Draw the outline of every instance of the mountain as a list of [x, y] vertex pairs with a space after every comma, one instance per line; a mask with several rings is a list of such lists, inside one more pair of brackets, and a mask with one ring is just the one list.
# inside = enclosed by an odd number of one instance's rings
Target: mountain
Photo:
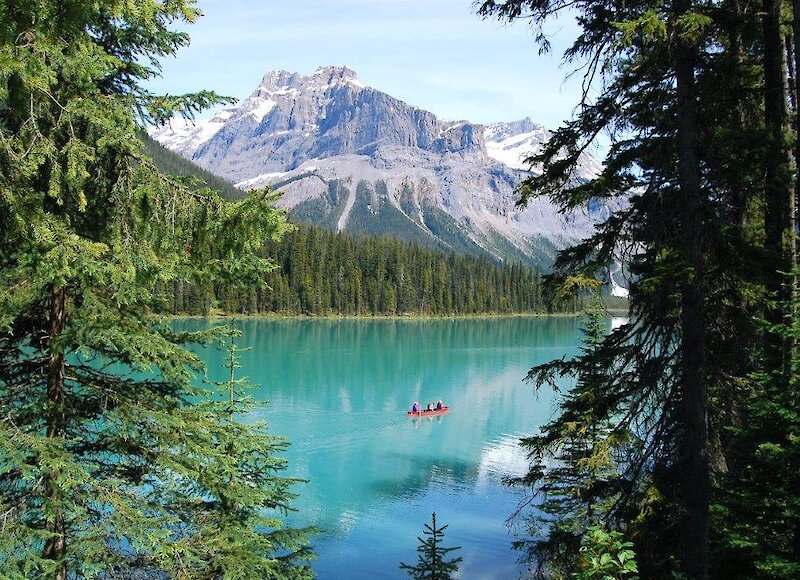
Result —
[[[266, 313], [355, 316], [424, 314], [441, 316], [472, 314], [542, 312], [571, 312], [583, 305], [583, 301], [560, 300], [541, 284], [541, 275], [536, 269], [513, 263], [498, 263], [483, 257], [456, 254], [386, 237], [363, 237], [328, 231], [317, 225], [299, 223], [279, 240], [267, 240], [262, 251], [279, 266], [266, 275], [267, 292], [261, 285], [245, 286], [210, 285], [195, 281], [181, 281], [162, 289], [165, 293], [162, 312], [177, 314], [207, 314], [212, 306], [228, 313], [262, 314]], [[226, 199], [240, 199], [244, 192], [164, 147], [146, 135], [141, 135], [143, 151], [160, 171], [180, 180], [190, 187], [215, 189]]]
[[[609, 214], [609, 207], [597, 202], [585, 210], [562, 215], [547, 200], [533, 200], [526, 209], [515, 208], [514, 187], [528, 174], [523, 160], [550, 138], [548, 130], [528, 119], [513, 122], [482, 125], [465, 121], [445, 121], [360, 82], [354, 71], [346, 67], [322, 67], [310, 76], [284, 71], [269, 71], [255, 91], [236, 107], [223, 110], [208, 121], [177, 121], [150, 131], [158, 142], [245, 190], [271, 184], [285, 193], [281, 202], [296, 219], [317, 223], [335, 231], [393, 236], [443, 248], [548, 266], [557, 249], [592, 232], [595, 223]], [[600, 163], [586, 154], [573, 178], [586, 180], [599, 172]]]

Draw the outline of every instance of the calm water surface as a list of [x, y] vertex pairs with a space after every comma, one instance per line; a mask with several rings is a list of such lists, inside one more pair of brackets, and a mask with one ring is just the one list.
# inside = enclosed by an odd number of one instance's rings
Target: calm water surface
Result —
[[[549, 391], [536, 395], [522, 380], [530, 366], [578, 351], [582, 319], [558, 317], [420, 321], [299, 321], [244, 320], [234, 324], [244, 333], [239, 345], [252, 349], [243, 355], [241, 372], [260, 385], [254, 397], [265, 404], [251, 418], [268, 421], [272, 433], [286, 436], [293, 443], [286, 454], [290, 474], [310, 481], [296, 487], [298, 512], [289, 518], [292, 525], [314, 525], [326, 531], [313, 541], [318, 558], [313, 565], [320, 579], [408, 578], [398, 567], [398, 562], [416, 563], [417, 538], [434, 510], [440, 523], [448, 524], [446, 545], [461, 546], [460, 578], [469, 580], [518, 578], [526, 571], [517, 564], [518, 554], [509, 548], [515, 533], [504, 524], [522, 498], [521, 491], [502, 486], [502, 476], [524, 474], [527, 464], [516, 443], [520, 437], [533, 433], [553, 415], [555, 396]], [[424, 405], [442, 398], [453, 410], [446, 416], [411, 420], [404, 413], [416, 399]], [[223, 361], [217, 351], [204, 351], [210, 369], [220, 368]], [[177, 322], [184, 330], [205, 325], [205, 321], [191, 320]]]

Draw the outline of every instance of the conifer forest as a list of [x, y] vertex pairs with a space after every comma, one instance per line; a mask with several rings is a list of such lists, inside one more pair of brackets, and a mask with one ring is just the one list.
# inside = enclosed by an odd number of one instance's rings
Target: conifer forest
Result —
[[[580, 311], [583, 300], [576, 296], [543, 295], [541, 275], [537, 268], [520, 263], [501, 263], [482, 256], [449, 252], [387, 237], [359, 236], [331, 232], [321, 227], [301, 222], [277, 240], [266, 241], [262, 253], [278, 266], [267, 275], [264, 286], [211, 285], [202, 281], [183, 280], [163, 288], [164, 300], [163, 311], [175, 314], [205, 314], [216, 308], [231, 314], [331, 315], [366, 316], [422, 315], [431, 316], [573, 312]], [[185, 180], [188, 187], [210, 186], [228, 199], [240, 199], [244, 193], [144, 136], [145, 150], [166, 174]], [[605, 300], [612, 307], [624, 307], [624, 303], [609, 296]]]
[[[601, 202], [609, 209], [586, 240], [564, 244], [550, 268], [377, 236], [353, 235], [287, 219], [279, 188], [241, 189], [157, 145], [145, 132], [174, 118], [195, 118], [214, 108], [233, 106], [233, 99], [200, 86], [190, 94], [162, 94], [150, 88], [167, 58], [181, 58], [204, 4], [190, 0], [17, 0], [0, 3], [0, 579], [153, 579], [314, 578], [315, 545], [327, 531], [303, 524], [295, 507], [307, 478], [294, 476], [284, 455], [292, 441], [272, 431], [241, 367], [240, 331], [216, 323], [192, 332], [172, 323], [181, 315], [446, 316], [581, 313], [581, 347], [537, 362], [513, 380], [532, 391], [556, 394], [555, 410], [541, 427], [532, 427], [519, 442], [526, 470], [503, 478], [521, 497], [517, 510], [497, 516], [517, 530], [509, 537], [524, 577], [548, 579], [800, 579], [800, 298], [797, 203], [800, 144], [800, 0], [462, 0], [474, 19], [527, 26], [532, 74], [537, 57], [555, 51], [551, 27], [570, 18], [562, 72], [579, 80], [571, 114], [526, 161], [529, 169], [513, 191], [521, 210], [544, 199], [566, 216]], [[469, 578], [471, 551], [442, 505], [422, 529], [417, 552], [386, 564], [387, 575], [406, 572], [413, 578]], [[574, 178], [585, 154], [600, 151], [602, 159], [593, 178]], [[611, 296], [613, 264], [624, 264], [628, 297]], [[198, 349], [220, 350], [221, 368], [210, 369]], [[625, 309], [625, 322], [608, 329], [609, 309]]]

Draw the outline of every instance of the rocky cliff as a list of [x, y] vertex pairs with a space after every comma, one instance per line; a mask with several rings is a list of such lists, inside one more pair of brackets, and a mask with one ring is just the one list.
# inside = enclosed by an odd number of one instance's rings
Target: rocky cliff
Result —
[[[589, 234], [597, 220], [607, 215], [609, 208], [599, 203], [586, 210], [562, 216], [545, 200], [533, 200], [526, 209], [515, 208], [514, 187], [532, 170], [523, 161], [549, 138], [548, 130], [528, 119], [485, 126], [465, 121], [442, 121], [432, 114], [361, 83], [353, 71], [345, 67], [325, 67], [308, 76], [285, 71], [268, 72], [254, 92], [236, 107], [224, 110], [210, 120], [193, 122], [178, 121], [150, 132], [159, 142], [246, 190], [271, 184], [284, 192], [281, 202], [297, 218], [356, 233], [391, 235], [454, 250], [547, 265], [558, 247]], [[588, 179], [601, 169], [597, 161], [585, 155], [574, 179]]]

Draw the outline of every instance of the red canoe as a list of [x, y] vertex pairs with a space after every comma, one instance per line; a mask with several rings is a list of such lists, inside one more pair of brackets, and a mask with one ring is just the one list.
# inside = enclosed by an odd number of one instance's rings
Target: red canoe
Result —
[[429, 411], [423, 410], [417, 412], [409, 411], [407, 412], [407, 416], [412, 418], [433, 416], [447, 414], [450, 410], [450, 406], [444, 406], [440, 409], [434, 409]]

